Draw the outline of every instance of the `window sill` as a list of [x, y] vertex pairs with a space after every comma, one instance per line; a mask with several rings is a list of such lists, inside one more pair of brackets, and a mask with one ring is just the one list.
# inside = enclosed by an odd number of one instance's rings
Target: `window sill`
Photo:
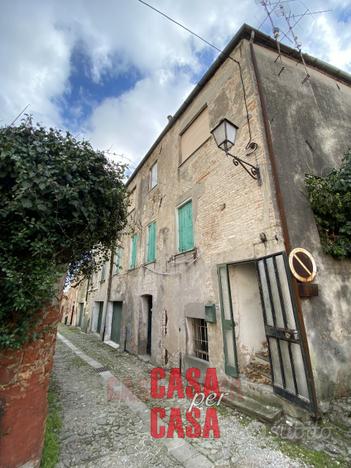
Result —
[[195, 367], [199, 367], [201, 370], [201, 366], [202, 367], [206, 368], [210, 366], [210, 365], [209, 361], [202, 359], [190, 354], [185, 354], [184, 356], [184, 360], [185, 358], [191, 366]]
[[185, 251], [179, 252], [173, 255], [173, 258], [181, 257], [182, 256], [192, 253], [194, 254], [194, 258], [197, 252], [197, 247], [192, 247], [194, 248]]
[[156, 264], [156, 258], [155, 260], [149, 261], [144, 263], [143, 266], [148, 266], [154, 264]]

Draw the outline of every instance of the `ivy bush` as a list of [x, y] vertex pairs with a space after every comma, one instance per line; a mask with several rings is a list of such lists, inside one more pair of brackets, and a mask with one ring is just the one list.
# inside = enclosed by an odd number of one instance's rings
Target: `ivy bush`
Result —
[[38, 311], [54, 297], [58, 279], [69, 269], [69, 277], [86, 277], [100, 267], [99, 263], [106, 260], [109, 252], [126, 223], [128, 201], [124, 180], [125, 166], [110, 162], [102, 152], [95, 151], [88, 141], [77, 141], [71, 134], [33, 124], [31, 117], [26, 117], [18, 127], [0, 127], [0, 343], [0, 347], [15, 348], [34, 338], [33, 328], [40, 317]]
[[344, 156], [341, 167], [333, 170], [325, 177], [319, 177], [311, 175], [306, 175], [306, 181], [309, 199], [316, 219], [320, 234], [322, 245], [325, 252], [337, 258], [351, 258], [351, 149]]

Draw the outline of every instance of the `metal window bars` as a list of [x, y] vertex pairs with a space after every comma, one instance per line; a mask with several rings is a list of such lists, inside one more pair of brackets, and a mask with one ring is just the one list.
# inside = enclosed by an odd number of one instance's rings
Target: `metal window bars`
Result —
[[196, 357], [204, 360], [209, 361], [208, 340], [207, 322], [203, 319], [193, 319], [194, 344], [194, 352]]

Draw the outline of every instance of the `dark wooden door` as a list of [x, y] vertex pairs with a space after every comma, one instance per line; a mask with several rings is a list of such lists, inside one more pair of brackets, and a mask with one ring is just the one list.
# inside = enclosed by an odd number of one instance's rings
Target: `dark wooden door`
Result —
[[122, 302], [113, 302], [112, 318], [111, 329], [111, 340], [116, 343], [120, 344], [121, 319], [122, 315]]
[[100, 333], [101, 331], [102, 320], [103, 310], [103, 302], [99, 302], [98, 316], [97, 327], [97, 333]]

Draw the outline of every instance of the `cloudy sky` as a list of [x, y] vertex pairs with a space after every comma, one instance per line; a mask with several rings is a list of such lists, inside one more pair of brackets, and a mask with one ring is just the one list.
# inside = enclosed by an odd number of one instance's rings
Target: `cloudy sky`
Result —
[[[26, 105], [37, 121], [72, 131], [79, 138], [89, 138], [95, 147], [122, 155], [120, 160], [129, 161], [132, 170], [167, 123], [167, 115], [173, 114], [217, 55], [213, 50], [200, 41], [135, 0], [0, 0], [0, 124], [5, 125], [11, 122]], [[244, 21], [257, 28], [263, 21], [266, 13], [257, 0], [147, 0], [152, 4], [222, 49]], [[306, 11], [332, 9], [330, 13], [304, 17], [295, 28], [305, 51], [351, 73], [351, 0], [295, 1], [287, 3], [293, 13], [300, 14]], [[265, 21], [260, 30], [271, 34], [269, 21]], [[282, 20], [273, 14], [273, 19], [285, 29]]]

